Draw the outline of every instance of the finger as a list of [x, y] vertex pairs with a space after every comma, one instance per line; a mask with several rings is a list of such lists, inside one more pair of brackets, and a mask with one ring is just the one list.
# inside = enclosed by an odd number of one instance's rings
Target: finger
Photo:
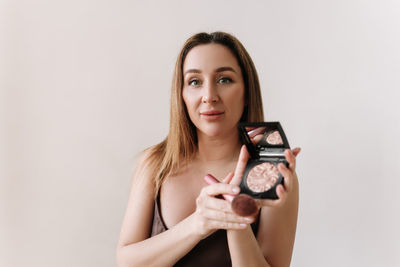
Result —
[[284, 186], [281, 184], [279, 184], [276, 188], [276, 192], [279, 199], [278, 199], [280, 203], [277, 204], [280, 206], [286, 201], [288, 195], [287, 190], [285, 190]]
[[295, 170], [296, 164], [296, 159], [294, 155], [290, 149], [286, 149], [285, 152], [285, 157], [289, 164], [289, 169], [293, 171]]
[[293, 172], [286, 167], [283, 163], [279, 163], [278, 165], [278, 169], [280, 173], [281, 173], [284, 178], [284, 188], [288, 191], [290, 192], [291, 191], [293, 175]]
[[[220, 183], [215, 177], [210, 174], [207, 174], [204, 178], [205, 182], [210, 185], [211, 184]], [[232, 202], [234, 198], [234, 196], [229, 194], [222, 194], [222, 195], [224, 199], [230, 201], [228, 202]], [[225, 179], [226, 179], [230, 181], [233, 175], [231, 172]], [[234, 190], [238, 191], [237, 189]]]
[[297, 155], [301, 152], [301, 148], [299, 147], [295, 147], [297, 148], [292, 149], [292, 152], [295, 157], [297, 157]]
[[209, 209], [205, 209], [204, 211], [203, 209], [202, 215], [209, 220], [232, 223], [244, 223], [249, 224], [253, 222], [255, 218], [249, 217], [245, 217], [239, 216], [232, 212], [226, 212], [218, 210]]
[[239, 193], [240, 192], [240, 188], [237, 185], [220, 183], [215, 183], [213, 184], [212, 184], [203, 188], [200, 194], [206, 195], [209, 196], [215, 196], [223, 194], [228, 194], [235, 195]]
[[284, 188], [281, 184], [276, 187], [276, 190], [278, 198], [279, 199], [256, 199], [258, 205], [266, 207], [278, 207], [282, 206], [285, 202], [287, 198], [288, 193], [286, 192]]
[[227, 176], [224, 178], [222, 182], [228, 184], [230, 183], [234, 175], [234, 174], [233, 172], [229, 172]]
[[249, 158], [249, 154], [245, 145], [243, 145], [240, 152], [239, 158], [237, 163], [236, 168], [234, 172], [234, 176], [231, 181], [231, 184], [235, 185], [239, 185], [241, 181], [245, 168]]
[[237, 223], [222, 221], [214, 220], [210, 220], [206, 223], [208, 224], [208, 228], [212, 229], [216, 229], [235, 230], [242, 230], [247, 228], [249, 224], [245, 223]]
[[203, 207], [205, 207], [209, 209], [215, 210], [223, 212], [231, 213], [232, 212], [231, 203], [225, 200], [213, 197], [206, 197], [203, 202]]

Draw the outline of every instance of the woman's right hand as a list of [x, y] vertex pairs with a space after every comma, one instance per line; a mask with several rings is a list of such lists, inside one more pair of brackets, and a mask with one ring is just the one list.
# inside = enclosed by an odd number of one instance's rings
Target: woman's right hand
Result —
[[209, 185], [203, 188], [196, 200], [196, 209], [193, 215], [194, 220], [193, 221], [195, 232], [204, 238], [216, 230], [221, 229], [240, 230], [244, 229], [255, 220], [251, 217], [244, 217], [236, 215], [232, 210], [230, 201], [220, 198], [221, 195], [232, 195], [234, 196], [238, 194], [240, 190], [237, 185], [228, 184], [234, 175], [231, 172], [224, 180], [222, 183], [217, 183]]

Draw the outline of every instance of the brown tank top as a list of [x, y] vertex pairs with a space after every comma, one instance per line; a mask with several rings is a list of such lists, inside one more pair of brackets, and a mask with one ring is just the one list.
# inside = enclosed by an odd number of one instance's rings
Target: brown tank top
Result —
[[[218, 230], [202, 240], [174, 265], [178, 267], [181, 266], [200, 267], [209, 266], [207, 267], [219, 266], [217, 267], [232, 266], [227, 239], [226, 230]], [[157, 194], [155, 201], [154, 212], [151, 235], [154, 236], [168, 230], [162, 218], [160, 206], [160, 194]], [[254, 235], [257, 235], [259, 220], [259, 215], [255, 222], [251, 225]]]

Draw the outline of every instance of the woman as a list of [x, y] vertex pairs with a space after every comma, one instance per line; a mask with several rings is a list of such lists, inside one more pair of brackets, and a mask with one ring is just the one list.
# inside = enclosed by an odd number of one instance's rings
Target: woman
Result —
[[[284, 184], [277, 187], [278, 200], [260, 200], [261, 209], [256, 217], [240, 217], [232, 211], [230, 202], [219, 197], [222, 194], [238, 195], [240, 181], [249, 155], [239, 140], [237, 125], [239, 121], [255, 122], [264, 120], [259, 81], [253, 62], [243, 46], [235, 37], [223, 32], [216, 32], [211, 34], [203, 33], [196, 34], [187, 40], [177, 60], [172, 87], [169, 134], [163, 142], [146, 150], [141, 156], [133, 176], [133, 183], [117, 250], [118, 266], [289, 266], [295, 237], [298, 207], [298, 182], [295, 170], [295, 157], [301, 149], [287, 150], [284, 155], [289, 163], [288, 169], [282, 163], [278, 168], [284, 177]], [[218, 178], [222, 183], [207, 185], [202, 178], [209, 173]]]

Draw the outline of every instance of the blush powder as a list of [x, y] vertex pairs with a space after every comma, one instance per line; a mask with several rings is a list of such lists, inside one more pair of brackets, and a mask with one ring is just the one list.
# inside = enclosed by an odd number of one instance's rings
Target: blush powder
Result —
[[276, 145], [281, 145], [283, 144], [283, 140], [282, 140], [281, 136], [278, 131], [273, 131], [272, 133], [268, 134], [267, 138], [266, 136], [266, 140], [269, 144]]
[[263, 192], [268, 190], [274, 186], [274, 185], [277, 181], [279, 177], [279, 172], [277, 168], [274, 164], [268, 162], [264, 162], [264, 163], [259, 164], [252, 168], [248, 174], [247, 179], [247, 186], [254, 192]]

